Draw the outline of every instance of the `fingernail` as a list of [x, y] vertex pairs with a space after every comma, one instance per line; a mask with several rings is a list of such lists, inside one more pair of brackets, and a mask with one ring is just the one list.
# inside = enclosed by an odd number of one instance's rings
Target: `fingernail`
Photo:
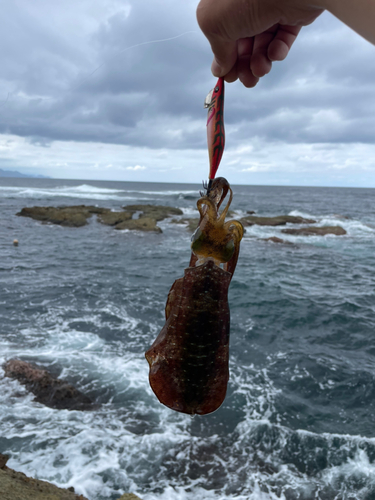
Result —
[[219, 64], [215, 58], [212, 63], [211, 68], [212, 74], [216, 77], [221, 77], [222, 75], [222, 68]]

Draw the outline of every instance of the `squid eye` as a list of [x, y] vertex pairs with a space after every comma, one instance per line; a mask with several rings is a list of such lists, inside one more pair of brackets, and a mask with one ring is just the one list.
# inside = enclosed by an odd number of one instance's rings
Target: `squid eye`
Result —
[[219, 90], [219, 86], [215, 87], [215, 92], [218, 92]]

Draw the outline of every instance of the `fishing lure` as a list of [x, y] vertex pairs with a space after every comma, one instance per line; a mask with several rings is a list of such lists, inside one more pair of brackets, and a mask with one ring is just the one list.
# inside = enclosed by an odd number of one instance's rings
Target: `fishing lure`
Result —
[[[149, 380], [152, 389], [161, 403], [174, 410], [192, 415], [196, 414], [203, 415], [214, 411], [224, 402], [229, 374], [229, 342], [230, 320], [228, 301], [228, 290], [237, 262], [240, 244], [244, 231], [241, 223], [234, 220], [224, 222], [234, 194], [225, 178], [217, 178], [212, 181], [211, 189], [198, 200], [197, 205], [200, 215], [199, 225], [192, 238], [192, 254], [189, 267], [185, 270], [184, 277], [176, 280], [170, 289], [165, 310], [166, 322], [158, 336], [145, 355], [150, 367]], [[229, 191], [230, 195], [226, 206], [220, 215], [218, 209]]]
[[208, 191], [210, 190], [223, 154], [225, 143], [224, 114], [224, 78], [219, 78], [215, 86], [206, 97], [204, 103], [204, 107], [208, 108], [207, 121], [207, 139], [210, 165], [209, 174]]

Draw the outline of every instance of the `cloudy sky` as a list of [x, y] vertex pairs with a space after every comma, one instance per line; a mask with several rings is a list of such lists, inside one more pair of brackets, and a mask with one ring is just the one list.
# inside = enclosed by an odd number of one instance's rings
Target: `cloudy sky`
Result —
[[[208, 176], [208, 158], [206, 142], [206, 112], [203, 108], [204, 97], [217, 81], [210, 74], [211, 49], [196, 23], [195, 12], [198, 0], [69, 0], [54, 2], [43, 0], [3, 2], [0, 20], [0, 168], [58, 178], [171, 182], [199, 182]], [[375, 48], [326, 12], [311, 26], [304, 28], [285, 62], [275, 64], [271, 72], [253, 89], [244, 89], [239, 82], [227, 85], [225, 106], [226, 150], [218, 173], [234, 184], [310, 185], [375, 187]]]

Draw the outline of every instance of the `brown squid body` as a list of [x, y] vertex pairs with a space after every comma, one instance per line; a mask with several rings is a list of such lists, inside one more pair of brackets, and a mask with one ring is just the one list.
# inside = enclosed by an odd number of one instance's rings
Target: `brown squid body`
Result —
[[[174, 410], [192, 415], [197, 414], [204, 415], [214, 411], [224, 402], [229, 374], [228, 370], [230, 318], [228, 302], [228, 289], [238, 257], [239, 245], [243, 232], [241, 224], [236, 221], [225, 222], [225, 216], [229, 207], [231, 197], [223, 213], [219, 216], [218, 208], [229, 190], [232, 195], [229, 185], [225, 179], [219, 178], [214, 181], [211, 191], [197, 202], [201, 217], [200, 223], [192, 239], [193, 253], [189, 267], [185, 270], [184, 277], [175, 281], [169, 293], [166, 308], [166, 323], [151, 347], [145, 354], [150, 366], [149, 378], [151, 387], [161, 403]], [[224, 262], [224, 268], [219, 267]]]

